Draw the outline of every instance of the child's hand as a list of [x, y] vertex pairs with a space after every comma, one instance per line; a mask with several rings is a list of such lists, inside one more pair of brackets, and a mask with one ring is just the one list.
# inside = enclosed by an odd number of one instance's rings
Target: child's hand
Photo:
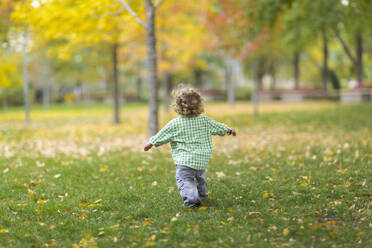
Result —
[[144, 151], [146, 151], [150, 150], [150, 149], [154, 146], [150, 143], [149, 142], [146, 146], [145, 144]]
[[229, 135], [233, 134], [231, 135], [236, 136], [236, 132], [233, 128], [229, 128], [229, 130], [227, 132], [228, 136]]

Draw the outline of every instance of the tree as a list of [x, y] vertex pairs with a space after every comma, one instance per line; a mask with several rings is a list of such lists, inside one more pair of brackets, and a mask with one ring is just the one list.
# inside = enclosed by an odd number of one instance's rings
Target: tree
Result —
[[8, 106], [8, 102], [7, 93], [8, 89], [12, 86], [12, 77], [15, 73], [17, 69], [12, 60], [14, 60], [15, 59], [10, 59], [6, 57], [1, 56], [0, 59], [0, 92], [2, 96], [3, 100], [3, 107], [5, 110]]
[[[127, 21], [119, 3], [115, 4], [102, 0], [98, 1], [75, 1], [71, 0], [63, 1], [52, 0], [54, 1], [40, 2], [35, 6], [35, 1], [26, 1], [17, 5], [16, 11], [13, 15], [13, 20], [29, 27], [33, 34], [34, 50], [49, 46], [53, 44], [51, 51], [55, 53], [60, 59], [65, 60], [71, 59], [71, 54], [75, 53], [85, 47], [93, 47], [108, 46], [111, 48], [109, 53], [111, 57], [112, 65], [113, 97], [114, 123], [120, 123], [119, 113], [120, 111], [120, 98], [118, 64], [118, 57], [120, 45], [132, 39], [137, 33], [129, 21], [124, 28], [121, 24], [122, 20]], [[122, 36], [124, 29], [131, 32], [124, 36]]]
[[149, 98], [149, 117], [148, 128], [147, 132], [148, 136], [152, 136], [156, 134], [158, 130], [158, 96], [157, 59], [157, 55], [156, 44], [157, 42], [155, 25], [156, 23], [156, 11], [162, 2], [161, 0], [154, 4], [151, 0], [145, 0], [146, 22], [142, 21], [140, 17], [132, 9], [128, 3], [124, 0], [119, 0], [123, 6], [136, 20], [140, 25], [144, 27], [146, 31], [147, 53], [148, 78]]
[[336, 26], [338, 22], [339, 12], [333, 1], [313, 0], [315, 1], [308, 1], [300, 2], [303, 12], [306, 18], [309, 30], [314, 34], [320, 34], [322, 42], [323, 57], [322, 76], [322, 87], [324, 92], [327, 92], [327, 85], [329, 77], [329, 70], [328, 66], [329, 54], [329, 41], [331, 37], [330, 32], [332, 28]]
[[[364, 50], [363, 46], [364, 40], [364, 35], [370, 33], [371, 31], [369, 20], [371, 20], [372, 16], [372, 4], [368, 3], [368, 1], [362, 0], [351, 0], [347, 1], [338, 2], [337, 6], [340, 10], [340, 16], [338, 25], [334, 27], [335, 33], [338, 40], [342, 46], [346, 54], [352, 63], [355, 73], [355, 77], [361, 87], [363, 84], [363, 58]], [[355, 49], [354, 55], [346, 41], [343, 37], [343, 33], [345, 34], [349, 34], [347, 38], [354, 39], [353, 44], [354, 42]]]
[[208, 29], [212, 36], [216, 40], [215, 51], [219, 57], [223, 58], [224, 62], [225, 80], [228, 102], [232, 108], [235, 104], [235, 83], [233, 78], [234, 66], [234, 60], [238, 59], [242, 51], [243, 45], [246, 38], [246, 34], [248, 19], [245, 12], [243, 3], [239, 1], [215, 0], [209, 13], [208, 18]]
[[[176, 2], [166, 1], [162, 4], [162, 8], [157, 13], [159, 20], [158, 26], [159, 54], [159, 74], [163, 77], [164, 99], [164, 111], [168, 112], [170, 100], [170, 93], [173, 86], [180, 78], [189, 78], [193, 77], [199, 81], [199, 87], [202, 83], [202, 74], [207, 68], [207, 64], [203, 55], [210, 50], [213, 45], [212, 38], [205, 25], [205, 11], [209, 5], [208, 1], [202, 0], [198, 2], [194, 1], [181, 0]], [[182, 25], [175, 25], [175, 23], [182, 23]]]

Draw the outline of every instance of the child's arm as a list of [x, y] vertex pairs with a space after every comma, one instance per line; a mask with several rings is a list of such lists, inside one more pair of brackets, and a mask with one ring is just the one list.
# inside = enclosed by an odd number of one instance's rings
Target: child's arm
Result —
[[150, 150], [153, 146], [157, 147], [167, 143], [170, 142], [174, 135], [174, 125], [172, 121], [169, 122], [169, 123], [154, 136], [153, 136], [149, 139], [149, 143], [145, 145], [144, 150], [145, 151], [146, 151]]
[[236, 132], [234, 129], [230, 128], [226, 125], [222, 123], [220, 123], [211, 119], [212, 118], [208, 118], [209, 120], [209, 125], [211, 132], [212, 135], [216, 135], [223, 136], [226, 134], [236, 136]]

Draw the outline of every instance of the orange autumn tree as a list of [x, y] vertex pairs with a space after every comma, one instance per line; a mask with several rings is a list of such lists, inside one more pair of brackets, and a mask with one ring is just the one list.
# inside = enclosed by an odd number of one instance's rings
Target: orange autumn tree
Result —
[[213, 44], [212, 38], [205, 25], [206, 16], [209, 6], [209, 2], [205, 0], [197, 1], [190, 1], [182, 0], [177, 2], [165, 1], [158, 13], [159, 19], [158, 31], [159, 49], [159, 72], [163, 79], [164, 97], [164, 109], [167, 113], [170, 100], [170, 91], [172, 87], [174, 77], [178, 75], [182, 77], [190, 77], [196, 68], [207, 69], [207, 64], [204, 60], [200, 58], [200, 54], [210, 49]]
[[210, 11], [208, 11], [208, 15], [207, 28], [213, 38], [216, 42], [215, 51], [218, 57], [224, 61], [226, 86], [229, 105], [234, 107], [235, 101], [235, 85], [232, 78], [233, 68], [232, 61], [241, 57], [242, 49], [244, 44], [247, 39], [246, 30], [250, 24], [244, 9], [244, 4], [239, 1], [219, 0], [215, 0], [211, 3]]

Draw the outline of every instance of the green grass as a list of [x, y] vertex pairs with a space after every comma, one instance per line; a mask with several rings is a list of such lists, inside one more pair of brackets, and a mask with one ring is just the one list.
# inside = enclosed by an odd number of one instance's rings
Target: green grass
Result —
[[[239, 137], [214, 137], [214, 152], [207, 172], [209, 197], [201, 209], [188, 209], [183, 207], [175, 182], [175, 169], [170, 156], [169, 146], [143, 153], [142, 146], [145, 142], [146, 117], [147, 111], [144, 105], [127, 105], [122, 110], [122, 124], [114, 127], [110, 122], [112, 115], [109, 106], [54, 106], [50, 109], [34, 108], [31, 115], [33, 122], [27, 127], [22, 121], [23, 114], [20, 108], [0, 113], [0, 247], [41, 247], [45, 246], [68, 247], [307, 247], [372, 247], [371, 177], [372, 105], [339, 105], [334, 103], [274, 104], [262, 105], [262, 115], [256, 118], [251, 115], [249, 104], [240, 103], [232, 111], [222, 103], [207, 105], [207, 114], [236, 128]], [[162, 124], [174, 116], [161, 114]]]

